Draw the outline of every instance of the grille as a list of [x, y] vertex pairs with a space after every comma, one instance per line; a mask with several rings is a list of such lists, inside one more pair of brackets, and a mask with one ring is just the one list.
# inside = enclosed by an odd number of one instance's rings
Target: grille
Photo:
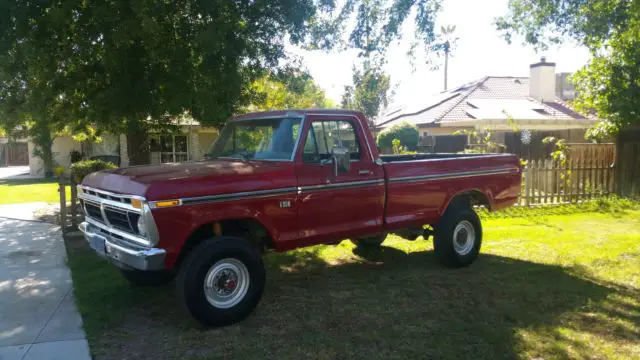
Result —
[[129, 232], [135, 233], [137, 232], [134, 227], [138, 220], [138, 214], [131, 213], [107, 207], [105, 209], [105, 214], [107, 219], [111, 225], [119, 229]]
[[88, 216], [95, 220], [102, 222], [104, 222], [103, 220], [101, 211], [99, 206], [96, 205], [88, 202], [84, 202], [84, 207], [86, 211]]
[[129, 198], [124, 198], [116, 196], [106, 194], [92, 190], [86, 189], [82, 190], [87, 194], [91, 195], [104, 199], [120, 202], [127, 204], [131, 204], [131, 199]]

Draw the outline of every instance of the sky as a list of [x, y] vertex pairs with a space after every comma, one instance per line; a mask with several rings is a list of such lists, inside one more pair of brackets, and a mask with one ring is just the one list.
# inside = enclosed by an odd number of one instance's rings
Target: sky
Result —
[[[444, 0], [442, 10], [437, 17], [436, 30], [442, 25], [456, 25], [457, 48], [449, 62], [449, 89], [486, 76], [529, 76], [529, 64], [539, 61], [541, 56], [546, 56], [548, 62], [556, 62], [556, 72], [572, 72], [583, 66], [590, 59], [587, 49], [568, 43], [538, 53], [530, 46], [522, 45], [522, 40], [516, 37], [511, 45], [507, 44], [493, 24], [495, 17], [507, 14], [507, 0]], [[421, 99], [443, 90], [444, 74], [443, 69], [433, 71], [417, 57], [413, 68], [406, 54], [409, 44], [408, 40], [392, 46], [388, 51], [386, 71], [391, 77], [391, 82], [397, 87], [392, 103], [406, 105], [419, 103]], [[295, 48], [289, 48], [292, 52], [302, 57], [306, 66], [315, 80], [326, 92], [327, 96], [339, 103], [345, 85], [350, 84], [353, 64], [356, 58], [356, 51], [326, 53], [321, 51], [307, 51]], [[409, 39], [413, 36], [413, 19], [408, 19], [403, 31]]]

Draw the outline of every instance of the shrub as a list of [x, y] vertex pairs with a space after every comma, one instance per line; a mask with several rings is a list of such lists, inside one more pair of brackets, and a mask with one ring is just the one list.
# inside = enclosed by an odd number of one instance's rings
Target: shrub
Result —
[[117, 166], [110, 162], [106, 162], [101, 160], [84, 160], [75, 163], [71, 165], [70, 169], [71, 179], [76, 183], [81, 183], [84, 178], [88, 175], [94, 172], [102, 170], [115, 169]]
[[401, 145], [405, 147], [410, 151], [414, 151], [417, 149], [419, 140], [419, 132], [416, 126], [407, 122], [403, 122], [392, 126], [384, 130], [378, 135], [377, 142], [380, 149], [389, 151], [393, 149], [393, 140], [396, 139], [400, 141]]

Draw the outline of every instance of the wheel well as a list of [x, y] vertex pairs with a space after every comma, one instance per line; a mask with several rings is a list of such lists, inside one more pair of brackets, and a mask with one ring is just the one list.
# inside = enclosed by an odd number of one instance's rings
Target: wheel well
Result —
[[451, 200], [445, 210], [452, 206], [456, 205], [461, 204], [472, 206], [483, 206], [490, 211], [490, 204], [487, 195], [478, 190], [471, 190], [455, 195]]
[[254, 219], [228, 219], [207, 223], [201, 226], [192, 233], [183, 245], [174, 268], [179, 268], [182, 261], [192, 249], [205, 239], [215, 236], [222, 236], [241, 237], [246, 239], [253, 243], [263, 251], [270, 249], [274, 249], [275, 245], [269, 233], [261, 223]]

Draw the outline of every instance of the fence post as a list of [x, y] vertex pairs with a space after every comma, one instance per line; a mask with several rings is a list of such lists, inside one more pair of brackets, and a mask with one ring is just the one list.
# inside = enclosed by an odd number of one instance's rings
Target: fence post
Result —
[[527, 161], [527, 162], [524, 168], [525, 168], [525, 173], [524, 171], [525, 177], [525, 187], [524, 191], [525, 197], [525, 205], [530, 208], [530, 191], [531, 173], [530, 169], [531, 165], [530, 161]]
[[548, 160], [544, 160], [543, 165], [544, 170], [543, 174], [544, 178], [543, 177], [544, 183], [543, 181], [544, 193], [544, 202], [546, 205], [549, 201], [549, 173], [550, 175], [549, 166], [549, 160], [547, 159]]
[[61, 178], [59, 181], [60, 207], [60, 225], [63, 232], [64, 232], [66, 220], [66, 186], [63, 180]]
[[71, 203], [72, 227], [76, 228], [77, 224], [77, 190], [76, 185], [75, 187], [72, 181], [71, 184], [70, 188], [71, 199]]
[[536, 166], [535, 170], [536, 174], [535, 179], [535, 183], [536, 183], [534, 188], [537, 192], [536, 198], [537, 197], [536, 201], [538, 204], [542, 203], [542, 198], [541, 183], [542, 185], [541, 176], [541, 170], [542, 160], [538, 160], [536, 163]]

